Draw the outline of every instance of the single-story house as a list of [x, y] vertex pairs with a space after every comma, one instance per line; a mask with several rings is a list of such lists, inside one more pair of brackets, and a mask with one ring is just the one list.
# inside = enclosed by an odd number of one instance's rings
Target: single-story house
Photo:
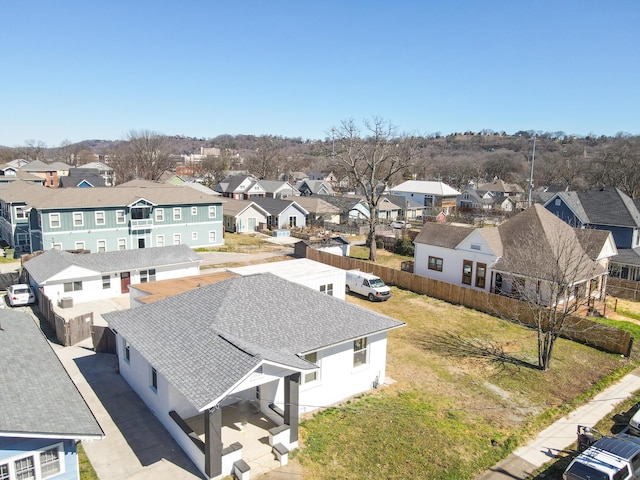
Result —
[[260, 224], [266, 225], [269, 214], [265, 209], [261, 207], [253, 201], [249, 200], [245, 200], [227, 199], [223, 206], [223, 220], [225, 231], [235, 233], [252, 233], [258, 230]]
[[594, 298], [604, 298], [609, 260], [617, 253], [611, 232], [575, 229], [570, 227], [537, 203], [497, 227], [472, 228], [464, 226], [427, 222], [415, 239], [414, 270], [415, 274], [470, 288], [508, 295], [517, 295], [525, 289], [538, 289], [544, 302], [544, 289], [541, 285], [563, 278], [570, 290], [578, 289], [570, 294], [572, 298], [589, 295]]
[[256, 198], [252, 200], [259, 206], [268, 212], [267, 223], [267, 227], [271, 229], [304, 228], [306, 225], [306, 218], [309, 212], [299, 205], [296, 201], [288, 200], [265, 198]]
[[269, 445], [260, 442], [258, 438], [246, 438], [243, 442], [252, 442], [267, 455], [272, 451], [285, 453], [297, 447], [299, 415], [343, 400], [376, 387], [385, 381], [387, 332], [405, 324], [398, 321], [269, 273], [231, 278], [132, 309], [103, 315], [117, 338], [119, 371], [204, 475], [209, 479], [218, 479], [233, 472], [241, 462], [251, 467], [251, 461], [244, 462], [242, 443], [229, 444], [229, 430], [224, 420], [245, 411], [245, 420], [268, 429]]
[[76, 444], [80, 441], [101, 440], [104, 436], [102, 429], [54, 352], [40, 329], [29, 314], [0, 308], [0, 356], [2, 360], [0, 371], [0, 433], [0, 478], [4, 480], [29, 479], [76, 480], [80, 479]]
[[284, 198], [288, 200], [294, 200], [296, 203], [309, 212], [307, 219], [307, 224], [320, 224], [324, 222], [335, 223], [340, 223], [340, 212], [339, 208], [316, 196], [298, 196], [294, 198], [286, 197]]
[[48, 250], [24, 263], [32, 288], [37, 292], [41, 289], [44, 294], [54, 302], [60, 302], [62, 298], [72, 298], [71, 303], [80, 303], [120, 296], [128, 293], [129, 284], [142, 283], [171, 278], [180, 278], [198, 274], [202, 257], [185, 245], [174, 245], [170, 246], [83, 254], [53, 249]]
[[332, 186], [328, 181], [322, 180], [315, 180], [305, 179], [298, 183], [296, 187], [302, 196], [323, 195], [327, 195], [331, 196], [336, 194]]
[[301, 194], [297, 188], [287, 181], [267, 180], [259, 180], [258, 183], [264, 189], [266, 198], [283, 198], [289, 196], [298, 196]]
[[340, 213], [340, 223], [346, 223], [362, 221], [366, 221], [370, 215], [369, 209], [365, 201], [362, 197], [354, 195], [340, 195], [330, 196], [324, 195], [319, 197], [322, 199], [338, 208]]

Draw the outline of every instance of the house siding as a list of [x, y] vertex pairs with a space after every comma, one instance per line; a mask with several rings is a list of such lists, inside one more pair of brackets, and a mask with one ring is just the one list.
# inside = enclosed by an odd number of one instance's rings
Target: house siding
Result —
[[11, 462], [15, 460], [29, 456], [36, 452], [56, 446], [62, 443], [62, 450], [64, 454], [61, 458], [61, 473], [47, 478], [53, 480], [80, 480], [79, 472], [76, 445], [74, 440], [32, 438], [12, 437], [0, 437], [0, 464]]

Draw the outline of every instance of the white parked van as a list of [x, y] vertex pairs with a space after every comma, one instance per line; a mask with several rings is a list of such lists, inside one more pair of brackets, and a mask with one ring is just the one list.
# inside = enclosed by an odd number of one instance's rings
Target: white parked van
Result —
[[371, 301], [386, 301], [391, 295], [390, 288], [378, 277], [372, 274], [363, 272], [359, 270], [350, 270], [346, 272], [346, 293], [354, 292], [366, 297]]

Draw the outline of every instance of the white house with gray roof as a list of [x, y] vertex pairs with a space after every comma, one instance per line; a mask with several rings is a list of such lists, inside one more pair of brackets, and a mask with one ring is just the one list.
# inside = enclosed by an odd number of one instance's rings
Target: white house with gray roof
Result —
[[[268, 455], [272, 448], [292, 449], [298, 446], [298, 419], [300, 414], [330, 405], [376, 387], [385, 380], [387, 332], [405, 324], [398, 321], [268, 273], [231, 278], [133, 309], [104, 314], [111, 329], [116, 332], [120, 373], [150, 408], [206, 477], [217, 479], [232, 473], [234, 463], [243, 459], [252, 467], [241, 444], [229, 444], [230, 432], [224, 419], [238, 414], [244, 405], [253, 410], [251, 423], [269, 429], [270, 445], [265, 445], [256, 438], [248, 438], [241, 443], [253, 442]], [[235, 423], [229, 429], [238, 430]]]
[[199, 268], [202, 257], [185, 245], [178, 245], [134, 250], [128, 250], [88, 254], [74, 253], [58, 250], [48, 250], [24, 263], [24, 268], [28, 274], [30, 284], [37, 293], [41, 290], [47, 297], [56, 302], [63, 298], [71, 298], [74, 304], [116, 297], [128, 294], [129, 285], [167, 279], [188, 277], [199, 274]]
[[0, 478], [9, 480], [22, 479], [50, 479], [80, 480], [76, 444], [80, 441], [101, 440], [104, 436], [103, 431], [39, 328], [29, 314], [0, 308], [0, 356], [2, 360], [0, 371], [0, 463]]

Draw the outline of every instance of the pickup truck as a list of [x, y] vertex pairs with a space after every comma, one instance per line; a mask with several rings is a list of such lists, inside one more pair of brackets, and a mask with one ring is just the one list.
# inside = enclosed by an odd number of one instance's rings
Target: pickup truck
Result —
[[363, 272], [359, 270], [350, 270], [346, 272], [346, 293], [354, 292], [366, 297], [371, 301], [385, 301], [390, 298], [391, 294], [390, 289], [380, 278], [372, 274]]

